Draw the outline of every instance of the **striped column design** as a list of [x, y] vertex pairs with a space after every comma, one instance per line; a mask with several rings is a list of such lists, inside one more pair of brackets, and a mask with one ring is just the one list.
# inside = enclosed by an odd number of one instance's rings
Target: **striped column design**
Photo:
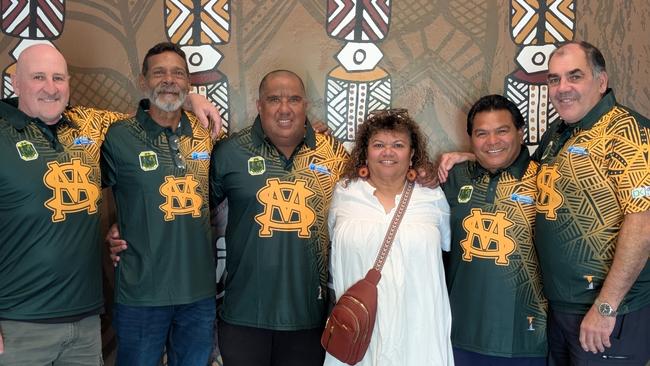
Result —
[[389, 30], [391, 10], [390, 0], [327, 0], [326, 32], [329, 36], [346, 43], [336, 56], [339, 65], [329, 72], [326, 81], [326, 96], [327, 122], [334, 132], [334, 136], [343, 141], [352, 142], [356, 135], [357, 128], [364, 120], [369, 111], [390, 108], [392, 88], [390, 75], [377, 65], [384, 56], [376, 44], [385, 39]]
[[518, 52], [515, 58], [517, 69], [507, 76], [504, 83], [505, 96], [517, 104], [526, 122], [525, 133], [525, 143], [530, 146], [537, 145], [542, 135], [551, 123], [559, 118], [549, 99], [546, 77], [548, 69], [548, 59], [557, 44], [572, 40], [574, 36], [575, 24], [575, 0], [510, 0], [510, 29], [512, 41], [518, 46]]
[[229, 43], [231, 28], [231, 13], [230, 0], [165, 0], [164, 11], [165, 32], [170, 42], [180, 45], [186, 54], [190, 72], [191, 91], [203, 95], [220, 108], [223, 125], [223, 129], [228, 133], [230, 117], [228, 77], [217, 69], [222, 59], [222, 55], [215, 46]]

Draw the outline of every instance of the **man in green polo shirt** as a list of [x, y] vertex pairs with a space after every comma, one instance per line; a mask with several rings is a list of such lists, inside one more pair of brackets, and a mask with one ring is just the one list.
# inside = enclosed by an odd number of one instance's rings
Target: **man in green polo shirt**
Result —
[[210, 238], [208, 177], [213, 141], [208, 130], [200, 126], [195, 117], [183, 111], [182, 106], [189, 90], [189, 72], [184, 52], [174, 43], [160, 43], [151, 48], [144, 58], [139, 85], [149, 99], [141, 101], [135, 117], [114, 123], [108, 130], [102, 150], [103, 183], [112, 188], [116, 201], [118, 223], [122, 237], [130, 244], [123, 253], [115, 274], [115, 301], [113, 322], [118, 342], [116, 363], [120, 365], [156, 365], [166, 347], [169, 365], [205, 366], [212, 351], [216, 288], [214, 256]]
[[219, 345], [225, 365], [282, 365], [321, 366], [325, 355], [319, 341], [326, 315], [327, 294], [328, 238], [326, 219], [332, 192], [348, 156], [343, 147], [331, 137], [315, 133], [306, 117], [307, 101], [302, 80], [292, 71], [278, 70], [265, 75], [260, 84], [257, 108], [259, 114], [252, 125], [218, 144], [214, 150], [210, 177], [212, 198], [215, 204], [227, 198], [229, 207], [226, 240], [228, 254], [226, 258], [226, 280], [224, 301], [219, 313]]
[[[69, 78], [66, 61], [54, 47], [41, 44], [26, 48], [19, 57], [11, 80], [19, 99], [0, 101], [0, 155], [4, 158], [0, 178], [0, 258], [0, 365], [68, 364], [97, 365], [101, 362], [101, 345], [99, 316], [103, 305], [101, 276], [98, 209], [101, 199], [99, 152], [108, 126], [126, 115], [81, 107], [66, 107], [69, 100]], [[199, 109], [218, 119], [218, 114], [203, 103]]]
[[608, 88], [608, 77], [603, 56], [599, 50], [587, 42], [570, 42], [553, 51], [549, 60], [548, 82], [550, 99], [562, 120], [550, 126], [533, 157], [540, 162], [537, 185], [536, 243], [539, 255], [545, 293], [549, 302], [549, 330], [550, 362], [555, 365], [643, 365], [650, 360], [650, 264], [648, 260], [650, 251], [650, 121], [629, 108], [617, 104], [613, 91]]
[[[650, 121], [629, 108], [618, 104], [612, 90], [608, 88], [608, 78], [603, 55], [595, 46], [583, 41], [574, 41], [562, 45], [551, 54], [549, 61], [548, 82], [550, 100], [562, 119], [548, 127], [532, 159], [539, 162], [537, 181], [535, 241], [540, 263], [544, 292], [549, 304], [548, 325], [549, 365], [642, 365], [650, 361], [650, 348], [647, 343], [650, 333], [650, 230], [650, 218]], [[445, 171], [458, 157], [444, 160], [438, 172], [442, 181], [445, 177]]]
[[446, 269], [452, 314], [452, 341], [456, 365], [546, 365], [546, 302], [543, 296], [536, 252], [533, 244], [537, 164], [530, 161], [527, 148], [522, 146], [524, 121], [516, 105], [501, 95], [489, 95], [481, 98], [471, 108], [467, 117], [467, 130], [476, 160], [456, 165], [449, 173], [446, 183], [442, 185], [451, 209], [452, 242], [448, 265]]
[[102, 292], [101, 253], [99, 243], [99, 206], [101, 198], [99, 163], [99, 151], [106, 129], [111, 122], [124, 116], [81, 107], [66, 108], [69, 98], [69, 77], [65, 60], [57, 50], [48, 45], [37, 45], [25, 49], [20, 55], [12, 82], [18, 98], [18, 107], [0, 101], [0, 155], [4, 161], [0, 173], [0, 301], [0, 365], [32, 365], [39, 364], [70, 365], [97, 365], [101, 362], [100, 315], [103, 304]]

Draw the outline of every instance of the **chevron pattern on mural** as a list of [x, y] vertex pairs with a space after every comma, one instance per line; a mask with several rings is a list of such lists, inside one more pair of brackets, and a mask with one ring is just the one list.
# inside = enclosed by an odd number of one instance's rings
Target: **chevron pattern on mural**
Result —
[[65, 9], [65, 0], [0, 0], [1, 27], [2, 31], [8, 35], [15, 37], [34, 39], [54, 39], [59, 37], [63, 28]]
[[230, 37], [230, 8], [228, 0], [165, 0], [165, 27], [170, 41], [182, 45], [218, 44], [227, 43]]
[[390, 13], [390, 0], [329, 0], [327, 3], [327, 33], [331, 36], [338, 39], [352, 41], [370, 41], [375, 42], [384, 39], [388, 32]]
[[572, 39], [575, 19], [575, 1], [571, 0], [511, 0], [511, 26], [512, 38], [517, 45], [524, 45], [543, 44], [563, 42]]

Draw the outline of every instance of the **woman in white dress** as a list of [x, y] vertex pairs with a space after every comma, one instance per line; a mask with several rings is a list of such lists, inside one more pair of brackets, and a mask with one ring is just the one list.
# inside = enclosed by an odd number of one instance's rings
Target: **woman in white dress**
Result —
[[[378, 305], [376, 322], [368, 350], [359, 366], [399, 366], [454, 365], [450, 338], [451, 316], [441, 257], [441, 249], [448, 250], [450, 241], [449, 208], [441, 188], [429, 189], [416, 184], [411, 198], [382, 271], [378, 287]], [[329, 212], [329, 229], [331, 242], [331, 272], [334, 290], [337, 298], [348, 288], [362, 278], [373, 265], [409, 175], [409, 181], [415, 178], [415, 170], [430, 164], [425, 140], [416, 122], [411, 119], [405, 110], [387, 110], [372, 114], [360, 127], [351, 157], [341, 180], [335, 190]], [[345, 365], [328, 353], [324, 365]]]

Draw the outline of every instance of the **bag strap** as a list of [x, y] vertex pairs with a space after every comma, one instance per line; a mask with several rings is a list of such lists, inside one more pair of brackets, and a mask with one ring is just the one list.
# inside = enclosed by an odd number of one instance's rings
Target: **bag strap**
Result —
[[407, 181], [402, 195], [399, 204], [390, 224], [388, 231], [387, 231], [381, 247], [376, 259], [373, 267], [377, 272], [381, 272], [385, 261], [390, 250], [395, 236], [407, 207], [414, 188], [414, 182]]

